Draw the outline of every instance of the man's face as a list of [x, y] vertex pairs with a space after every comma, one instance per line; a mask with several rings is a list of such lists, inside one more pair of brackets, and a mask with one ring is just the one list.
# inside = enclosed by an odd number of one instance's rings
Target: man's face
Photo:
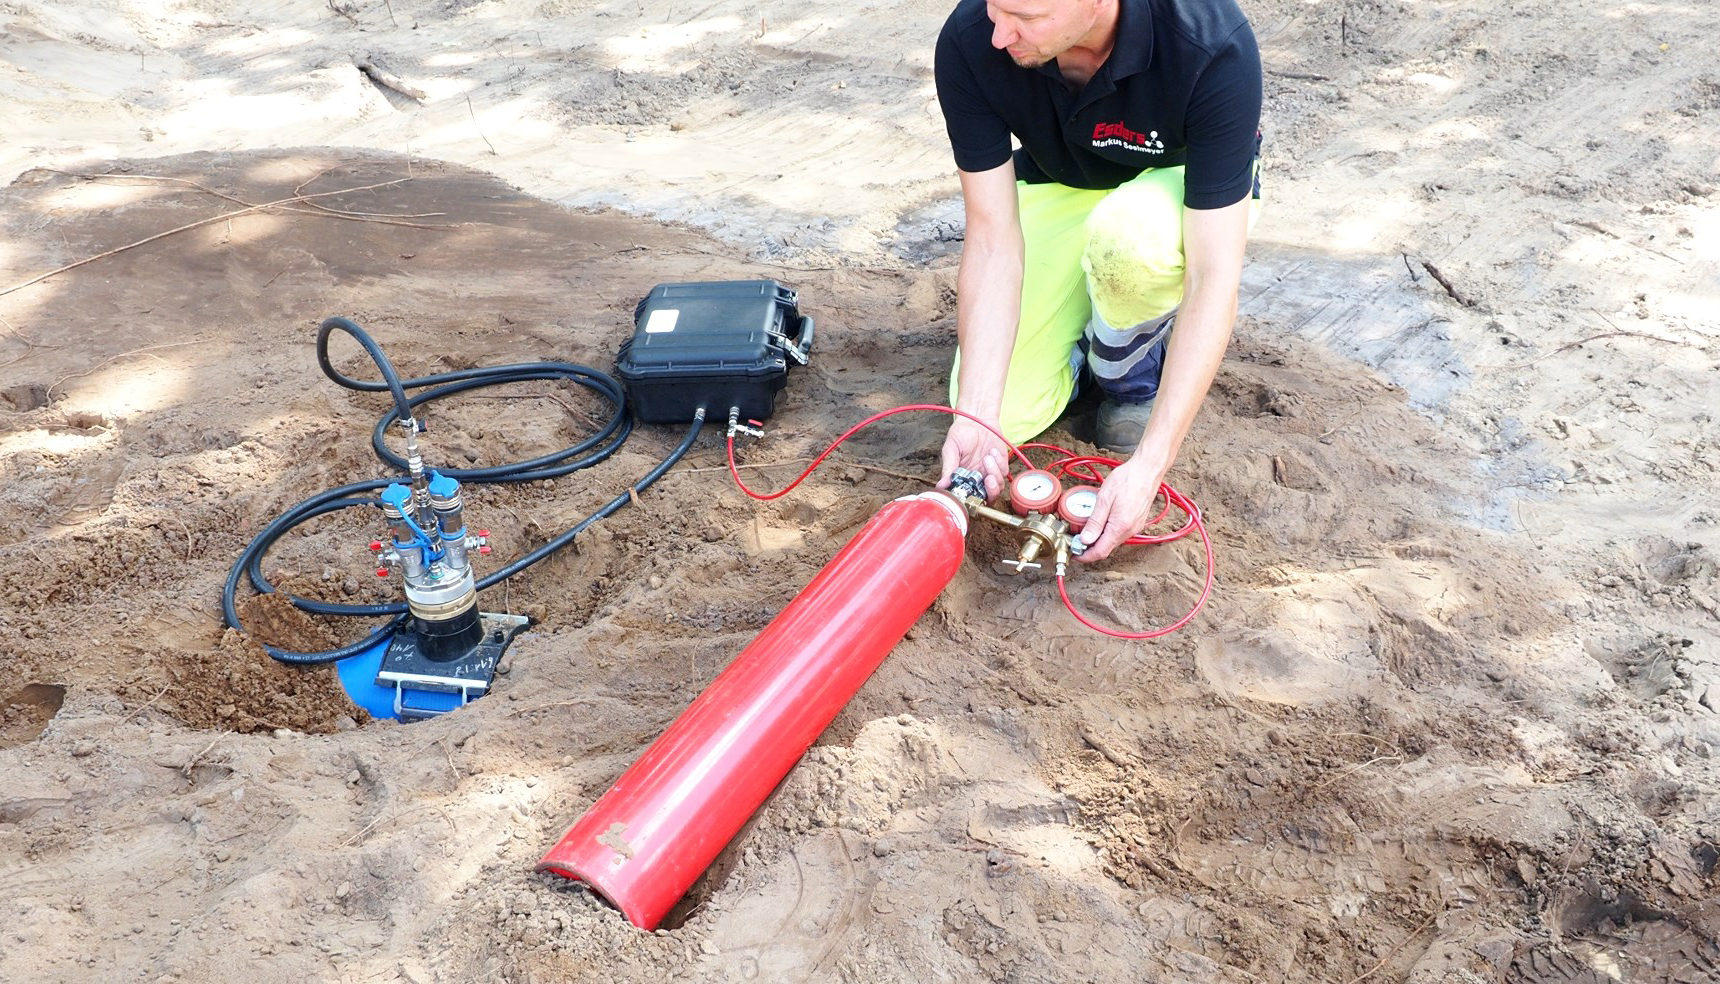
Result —
[[995, 26], [991, 42], [995, 49], [1005, 50], [1016, 64], [1024, 68], [1036, 68], [1051, 61], [1080, 41], [1093, 27], [1097, 19], [1096, 4], [1091, 0], [987, 0], [987, 14]]

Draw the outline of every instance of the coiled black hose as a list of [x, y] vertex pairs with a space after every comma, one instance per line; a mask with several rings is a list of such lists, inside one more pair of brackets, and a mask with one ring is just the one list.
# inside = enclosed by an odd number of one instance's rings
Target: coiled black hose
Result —
[[[333, 316], [320, 323], [317, 341], [318, 366], [337, 384], [357, 391], [390, 393], [395, 407], [377, 423], [371, 443], [382, 460], [405, 475], [408, 462], [385, 446], [384, 436], [391, 424], [412, 419], [415, 408], [438, 398], [480, 387], [535, 380], [567, 380], [599, 392], [612, 406], [611, 417], [595, 436], [561, 451], [516, 463], [480, 469], [437, 469], [440, 473], [468, 483], [497, 484], [558, 477], [598, 463], [619, 450], [633, 429], [622, 386], [608, 374], [572, 363], [538, 362], [460, 371], [402, 380], [375, 341], [351, 320]], [[400, 480], [396, 477], [363, 481], [328, 490], [297, 503], [259, 532], [237, 558], [223, 586], [222, 609], [227, 626], [243, 630], [235, 606], [240, 579], [246, 577], [260, 595], [276, 591], [262, 572], [262, 560], [272, 545], [287, 532], [314, 517], [352, 506], [382, 504], [372, 493]], [[288, 595], [289, 601], [299, 609], [319, 615], [394, 617], [377, 632], [349, 645], [322, 652], [295, 652], [264, 644], [265, 652], [280, 662], [298, 665], [327, 664], [359, 653], [390, 637], [409, 618], [406, 602], [364, 605], [338, 604]], [[516, 574], [569, 544], [580, 533], [620, 508], [666, 473], [693, 445], [705, 417], [702, 409], [679, 445], [635, 484], [574, 526], [520, 559], [475, 582], [480, 592]], [[336, 330], [352, 336], [366, 349], [381, 372], [382, 382], [358, 381], [335, 370], [328, 356], [328, 340]], [[405, 390], [434, 387], [410, 399]]]

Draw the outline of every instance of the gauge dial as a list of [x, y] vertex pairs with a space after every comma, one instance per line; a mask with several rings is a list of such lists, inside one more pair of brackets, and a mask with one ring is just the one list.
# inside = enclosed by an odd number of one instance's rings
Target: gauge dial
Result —
[[1064, 493], [1059, 504], [1058, 513], [1074, 529], [1079, 530], [1093, 514], [1097, 504], [1098, 490], [1090, 486], [1077, 486]]
[[1031, 470], [1020, 473], [1011, 482], [1011, 503], [1014, 511], [1024, 515], [1029, 512], [1044, 512], [1050, 510], [1057, 501], [1061, 492], [1061, 485], [1055, 476], [1043, 470]]

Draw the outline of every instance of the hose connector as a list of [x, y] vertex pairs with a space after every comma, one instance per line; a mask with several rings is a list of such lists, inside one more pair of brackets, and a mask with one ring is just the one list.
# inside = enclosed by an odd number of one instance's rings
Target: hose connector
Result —
[[417, 435], [422, 429], [415, 417], [398, 418], [398, 422], [405, 434], [406, 457], [409, 476], [415, 488], [422, 485], [424, 478], [424, 468], [423, 461], [417, 441]]
[[948, 491], [962, 499], [976, 499], [983, 503], [986, 499], [984, 474], [978, 470], [958, 467], [952, 471]]
[[730, 409], [726, 436], [731, 439], [738, 433], [743, 433], [758, 438], [763, 438], [765, 433], [761, 422], [756, 420], [749, 420], [746, 424], [742, 424], [739, 419], [739, 406]]

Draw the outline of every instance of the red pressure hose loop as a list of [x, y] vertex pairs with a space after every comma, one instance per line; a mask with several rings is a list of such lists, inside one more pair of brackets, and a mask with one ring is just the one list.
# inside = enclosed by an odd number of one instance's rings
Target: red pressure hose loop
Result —
[[1058, 590], [1066, 608], [1083, 625], [1093, 630], [1115, 638], [1135, 640], [1153, 639], [1173, 632], [1187, 625], [1203, 607], [1209, 596], [1214, 582], [1214, 559], [1211, 541], [1197, 510], [1190, 513], [1192, 527], [1200, 533], [1205, 557], [1205, 572], [1203, 588], [1197, 600], [1188, 613], [1175, 622], [1165, 627], [1139, 632], [1130, 632], [1111, 629], [1095, 623], [1083, 615], [1076, 608], [1067, 591], [1063, 574], [1057, 576]]
[[[1122, 460], [1096, 455], [1080, 455], [1055, 445], [1036, 442], [1015, 446], [995, 428], [967, 412], [936, 404], [909, 404], [874, 414], [847, 429], [784, 488], [774, 493], [758, 493], [748, 487], [740, 477], [734, 454], [734, 433], [727, 437], [728, 468], [738, 488], [749, 497], [769, 502], [788, 494], [814, 472], [843, 442], [862, 429], [888, 416], [911, 411], [939, 412], [972, 420], [999, 438], [1028, 469], [1038, 470], [1025, 451], [1044, 450], [1060, 456], [1042, 469], [1060, 477], [1101, 485], [1111, 469], [1121, 466]], [[1136, 534], [1123, 542], [1135, 546], [1169, 543], [1196, 531], [1201, 537], [1205, 561], [1204, 587], [1190, 611], [1171, 625], [1141, 632], [1116, 631], [1094, 623], [1076, 609], [1067, 591], [1064, 575], [1057, 575], [1058, 591], [1068, 611], [1084, 626], [1111, 637], [1136, 640], [1157, 638], [1186, 626], [1205, 605], [1214, 583], [1214, 558], [1212, 545], [1198, 505], [1166, 483], [1161, 483], [1154, 499], [1163, 498], [1164, 506], [1147, 525], [1148, 529], [1164, 521], [1174, 507], [1187, 519], [1178, 529], [1162, 534]]]
[[913, 411], [935, 411], [965, 418], [978, 424], [997, 437], [1029, 468], [1035, 467], [1026, 455], [994, 427], [972, 414], [945, 406], [933, 404], [910, 404], [877, 413], [852, 426], [834, 441], [808, 465], [806, 469], [784, 488], [774, 493], [762, 494], [751, 490], [740, 478], [734, 456], [734, 439], [732, 433], [727, 440], [729, 470], [738, 487], [749, 497], [763, 501], [771, 501], [781, 497], [801, 484], [840, 445], [858, 431], [877, 421], [896, 414]]

